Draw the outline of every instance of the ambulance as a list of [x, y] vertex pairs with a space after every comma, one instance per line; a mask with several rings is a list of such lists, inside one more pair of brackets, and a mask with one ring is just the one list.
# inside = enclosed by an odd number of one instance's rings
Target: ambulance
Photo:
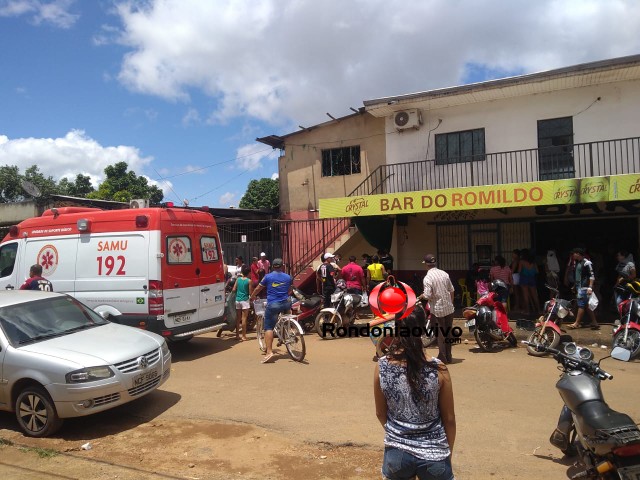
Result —
[[73, 296], [111, 321], [152, 331], [174, 341], [187, 340], [196, 335], [220, 329], [225, 325], [224, 267], [216, 222], [206, 210], [164, 207], [107, 210], [81, 207], [63, 207], [46, 210], [40, 217], [31, 218], [11, 227], [0, 246], [0, 289], [18, 289], [28, 277], [30, 266], [37, 263], [43, 267], [43, 276], [52, 282], [54, 291], [66, 293]]

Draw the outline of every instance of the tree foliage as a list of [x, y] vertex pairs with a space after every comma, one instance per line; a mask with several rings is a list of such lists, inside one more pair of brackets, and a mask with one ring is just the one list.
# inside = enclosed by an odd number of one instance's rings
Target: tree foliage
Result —
[[251, 180], [248, 185], [246, 193], [244, 194], [239, 203], [239, 208], [256, 209], [276, 209], [279, 205], [279, 183], [278, 179], [263, 178], [259, 180]]
[[58, 183], [58, 190], [61, 195], [65, 195], [77, 197], [87, 197], [87, 195], [95, 190], [92, 185], [90, 177], [82, 174], [77, 174], [75, 180], [70, 180], [66, 178], [62, 178]]
[[0, 203], [7, 203], [20, 201], [24, 199], [24, 193], [20, 185], [21, 177], [18, 167], [6, 165], [1, 167], [0, 168]]
[[149, 199], [152, 204], [161, 202], [163, 198], [163, 193], [161, 189], [153, 185], [149, 185], [145, 177], [136, 175], [134, 171], [128, 171], [128, 166], [126, 162], [118, 162], [116, 164], [106, 167], [104, 171], [106, 176], [105, 180], [100, 184], [97, 190], [87, 195], [88, 198], [128, 202], [134, 198]]

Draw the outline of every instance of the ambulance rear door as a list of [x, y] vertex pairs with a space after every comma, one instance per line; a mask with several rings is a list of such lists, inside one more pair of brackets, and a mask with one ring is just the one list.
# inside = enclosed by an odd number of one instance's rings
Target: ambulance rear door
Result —
[[197, 232], [199, 247], [200, 259], [202, 263], [200, 270], [200, 298], [199, 321], [209, 321], [213, 324], [222, 322], [224, 318], [225, 298], [225, 294], [224, 290], [225, 284], [224, 274], [221, 255], [221, 250], [218, 237], [214, 232]]

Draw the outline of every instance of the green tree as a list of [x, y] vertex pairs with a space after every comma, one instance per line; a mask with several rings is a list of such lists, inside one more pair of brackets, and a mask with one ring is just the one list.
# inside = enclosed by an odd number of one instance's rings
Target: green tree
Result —
[[91, 183], [90, 177], [79, 173], [74, 180], [69, 180], [66, 178], [62, 178], [58, 183], [58, 190], [61, 195], [66, 195], [78, 197], [87, 197], [87, 195], [95, 190]]
[[259, 180], [251, 180], [248, 185], [246, 193], [244, 194], [239, 203], [239, 208], [256, 209], [277, 209], [279, 205], [279, 183], [278, 179], [263, 178]]
[[24, 193], [20, 185], [21, 177], [18, 167], [16, 166], [5, 165], [5, 166], [0, 167], [0, 203], [8, 203], [20, 201], [24, 199]]
[[163, 193], [161, 189], [156, 186], [150, 185], [145, 177], [138, 176], [132, 171], [128, 171], [128, 166], [126, 162], [118, 162], [116, 164], [106, 167], [104, 171], [106, 176], [105, 180], [99, 185], [98, 189], [88, 194], [86, 198], [91, 198], [127, 202], [135, 198], [149, 199], [152, 204], [156, 204], [161, 202], [163, 198]]
[[38, 165], [33, 165], [26, 169], [23, 178], [37, 187], [40, 192], [40, 197], [48, 197], [49, 195], [58, 193], [58, 187], [55, 180], [50, 176], [46, 176], [40, 171]]

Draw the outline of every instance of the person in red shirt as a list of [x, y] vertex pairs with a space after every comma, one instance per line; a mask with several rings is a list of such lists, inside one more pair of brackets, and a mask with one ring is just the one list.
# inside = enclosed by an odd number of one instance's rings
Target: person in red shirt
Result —
[[258, 264], [258, 258], [254, 256], [252, 259], [252, 262], [250, 266], [250, 277], [252, 288], [258, 287], [257, 286], [260, 280], [260, 277], [259, 272], [260, 268]]
[[41, 275], [43, 270], [41, 265], [36, 264], [31, 266], [29, 274], [30, 278], [26, 280], [24, 284], [20, 288], [20, 290], [34, 290], [49, 291], [53, 291], [52, 283]]
[[353, 293], [362, 294], [366, 289], [366, 284], [364, 272], [361, 266], [356, 263], [356, 257], [352, 255], [349, 258], [349, 264], [344, 267], [341, 272], [342, 277], [346, 282], [347, 290]]

